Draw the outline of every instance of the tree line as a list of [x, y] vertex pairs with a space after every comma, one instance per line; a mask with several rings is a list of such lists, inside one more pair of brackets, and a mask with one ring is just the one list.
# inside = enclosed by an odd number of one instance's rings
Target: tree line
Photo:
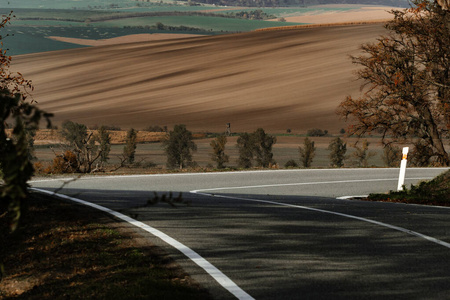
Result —
[[409, 3], [407, 0], [197, 0], [194, 2], [200, 3], [211, 4], [223, 6], [233, 6], [256, 7], [280, 7], [299, 6], [304, 7], [316, 5], [333, 4], [357, 4], [378, 5], [398, 7], [407, 7]]
[[102, 22], [122, 19], [142, 17], [154, 17], [177, 16], [202, 16], [207, 17], [230, 18], [241, 19], [264, 20], [277, 18], [275, 16], [264, 12], [260, 9], [249, 11], [234, 12], [222, 13], [217, 13], [197, 11], [177, 11], [155, 12], [147, 12], [125, 13], [117, 13], [104, 15], [92, 16], [88, 16], [84, 18], [75, 18], [53, 17], [23, 17], [19, 20], [52, 20], [83, 23], [84, 22]]
[[[38, 172], [47, 174], [64, 173], [79, 173], [112, 172], [124, 167], [142, 166], [141, 161], [136, 161], [137, 135], [137, 130], [132, 128], [127, 131], [125, 142], [122, 153], [117, 156], [119, 163], [109, 165], [111, 146], [111, 137], [110, 130], [118, 128], [107, 126], [95, 126], [96, 130], [89, 130], [86, 125], [70, 121], [65, 121], [58, 132], [65, 141], [58, 150], [53, 149], [55, 156], [52, 162], [45, 166], [40, 162], [35, 162], [35, 167]], [[230, 157], [227, 151], [228, 136], [224, 134], [217, 135], [210, 143], [210, 151], [211, 167], [218, 169], [231, 168], [247, 169], [252, 168], [280, 168], [274, 158], [273, 147], [277, 141], [276, 137], [265, 132], [261, 127], [251, 133], [242, 133], [238, 135], [235, 146], [238, 154], [234, 167], [226, 164], [230, 162]], [[158, 126], [149, 126], [147, 130], [166, 132], [166, 136], [162, 143], [166, 158], [166, 169], [183, 169], [197, 167], [197, 163], [193, 159], [193, 153], [197, 150], [194, 135], [185, 125], [175, 125], [172, 131]], [[348, 145], [339, 136], [331, 139], [327, 148], [328, 152], [329, 166], [339, 168], [346, 166], [370, 167], [369, 159], [375, 156], [375, 152], [369, 150], [370, 143], [366, 140], [349, 146], [353, 148], [352, 154], [348, 154]], [[312, 137], [328, 135], [328, 130], [310, 129], [302, 144], [298, 148], [298, 158], [289, 160], [285, 163], [284, 168], [310, 168], [316, 155], [316, 147]], [[399, 165], [401, 156], [401, 148], [390, 144], [385, 146], [382, 156], [385, 165], [389, 167], [395, 167]], [[421, 157], [411, 157], [411, 165], [420, 166], [426, 166], [426, 161]], [[32, 143], [29, 143], [30, 158], [34, 156], [32, 152]], [[150, 163], [151, 168], [156, 165]]]

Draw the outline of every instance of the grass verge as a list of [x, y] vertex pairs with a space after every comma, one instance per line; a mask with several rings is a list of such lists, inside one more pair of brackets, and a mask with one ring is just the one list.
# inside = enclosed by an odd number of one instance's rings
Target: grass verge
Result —
[[395, 202], [410, 203], [430, 205], [450, 206], [450, 170], [449, 170], [430, 181], [422, 182], [417, 185], [412, 185], [410, 189], [405, 189], [402, 191], [392, 191], [387, 194], [372, 194], [368, 196], [368, 200], [377, 201], [384, 201]]
[[6, 214], [0, 214], [0, 255], [5, 273], [0, 284], [0, 299], [86, 299], [211, 299], [209, 293], [197, 284], [160, 249], [150, 244], [137, 245], [131, 236], [118, 229], [116, 221], [102, 213], [87, 207], [70, 203], [33, 193], [23, 206], [22, 225], [12, 234], [7, 233]]

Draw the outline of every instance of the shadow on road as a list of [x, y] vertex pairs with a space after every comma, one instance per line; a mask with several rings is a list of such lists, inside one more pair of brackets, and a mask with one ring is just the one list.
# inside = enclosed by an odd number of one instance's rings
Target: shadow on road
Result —
[[[449, 242], [448, 226], [450, 219], [449, 211], [436, 208], [361, 201], [345, 201], [327, 198], [312, 197], [274, 196], [226, 194], [228, 198], [183, 193], [183, 199], [190, 201], [191, 206], [181, 205], [174, 209], [165, 203], [147, 206], [147, 200], [154, 197], [153, 193], [134, 191], [110, 191], [65, 189], [64, 193], [119, 211], [162, 231], [194, 250], [218, 268], [256, 299], [386, 299], [446, 299], [449, 294], [450, 249], [402, 232], [373, 224], [336, 215], [273, 204], [242, 200], [242, 198], [274, 201], [344, 213], [377, 220], [423, 233]], [[188, 261], [183, 265], [191, 273], [203, 273]], [[157, 191], [158, 195], [168, 194], [168, 191]], [[175, 254], [178, 260], [186, 259], [179, 254]]]

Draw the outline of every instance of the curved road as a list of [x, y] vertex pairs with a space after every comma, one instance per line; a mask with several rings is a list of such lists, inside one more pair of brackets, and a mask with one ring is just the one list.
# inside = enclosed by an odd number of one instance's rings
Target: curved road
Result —
[[[216, 299], [323, 299], [448, 299], [450, 274], [450, 212], [448, 208], [335, 199], [342, 196], [359, 195], [396, 189], [399, 169], [333, 169], [329, 170], [288, 170], [212, 173], [83, 177], [73, 181], [67, 178], [53, 179], [34, 179], [32, 187], [53, 191], [88, 201], [120, 212], [163, 232], [196, 252], [241, 290], [233, 294], [222, 286], [201, 268], [176, 250], [149, 234], [142, 233], [156, 244], [165, 248], [193, 277], [210, 290]], [[191, 201], [191, 206], [179, 205], [175, 210], [164, 203], [151, 206], [144, 205], [155, 191], [159, 195], [171, 193], [177, 197], [181, 191], [184, 200]], [[406, 185], [437, 176], [446, 169], [410, 169], [406, 173]]]

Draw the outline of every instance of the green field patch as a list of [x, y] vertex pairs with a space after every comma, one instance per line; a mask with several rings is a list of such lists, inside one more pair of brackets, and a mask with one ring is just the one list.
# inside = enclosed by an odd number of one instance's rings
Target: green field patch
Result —
[[196, 12], [207, 11], [219, 9], [223, 7], [218, 7], [211, 5], [191, 6], [183, 4], [158, 3], [143, 3], [138, 7], [126, 8], [119, 10], [122, 12], [168, 12], [172, 11], [187, 12]]
[[317, 15], [326, 13], [339, 12], [343, 12], [362, 8], [359, 6], [355, 6], [337, 7], [315, 6], [312, 7], [291, 7], [269, 8], [261, 8], [265, 13], [275, 15], [278, 17], [289, 17], [307, 15]]
[[[95, 11], [85, 10], [49, 9], [14, 9], [13, 11], [14, 17], [13, 22], [15, 22], [22, 19], [26, 20], [30, 19], [37, 20], [63, 20], [83, 22], [89, 18], [97, 18], [109, 16], [113, 16], [119, 14], [118, 12]], [[0, 11], [1, 14], [5, 14], [11, 11], [6, 8], [1, 8]]]
[[48, 36], [52, 34], [52, 32], [46, 28], [24, 27], [8, 27], [5, 31], [9, 36], [5, 37], [3, 41], [3, 50], [7, 50], [7, 55], [17, 55], [58, 50], [63, 50], [73, 48], [85, 47], [78, 45], [56, 41], [46, 38]]
[[[42, 52], [68, 49], [86, 47], [81, 45], [57, 41], [47, 38], [51, 36], [55, 36], [84, 39], [108, 39], [128, 35], [150, 33], [187, 33], [179, 31], [166, 31], [152, 30], [141, 28], [116, 28], [100, 27], [100, 28], [85, 26], [73, 27], [43, 26], [10, 26], [2, 31], [2, 34], [8, 34], [3, 41], [4, 46], [3, 49], [7, 49], [8, 55], [18, 55]], [[206, 32], [190, 32], [188, 33], [209, 34]]]
[[66, 9], [79, 8], [98, 7], [106, 9], [111, 9], [115, 7], [128, 7], [136, 5], [136, 1], [132, 0], [38, 0], [0, 0], [0, 7], [13, 8], [22, 8], [45, 9]]
[[270, 22], [258, 20], [235, 19], [229, 18], [208, 17], [200, 16], [163, 16], [159, 17], [148, 17], [124, 19], [114, 20], [102, 22], [93, 22], [92, 25], [98, 27], [113, 27], [136, 26], [152, 26], [159, 22], [165, 25], [176, 26], [184, 26], [200, 28], [207, 31], [224, 32], [241, 32], [250, 31], [262, 28], [285, 26], [293, 25], [297, 25], [300, 23], [274, 22]]

